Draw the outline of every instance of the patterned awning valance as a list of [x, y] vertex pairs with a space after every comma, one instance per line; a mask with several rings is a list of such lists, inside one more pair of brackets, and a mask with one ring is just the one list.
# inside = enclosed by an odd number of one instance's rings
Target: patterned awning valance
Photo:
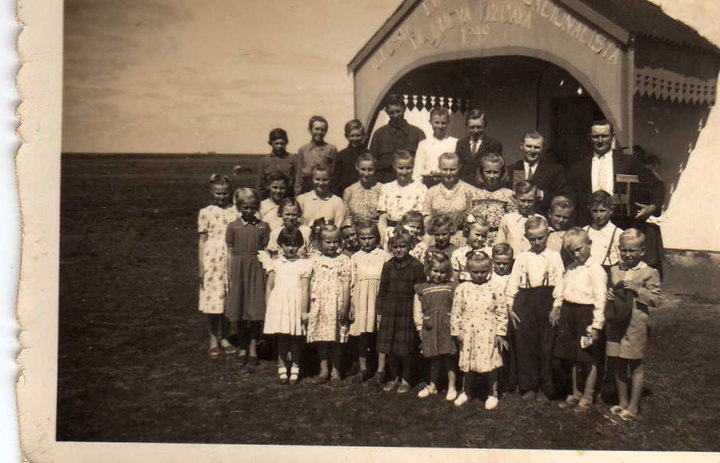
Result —
[[683, 75], [669, 70], [644, 67], [635, 69], [635, 92], [643, 96], [649, 96], [661, 100], [692, 104], [698, 104], [711, 106], [715, 104], [717, 79], [704, 79]]
[[429, 110], [435, 107], [442, 107], [446, 108], [452, 113], [464, 113], [470, 109], [471, 100], [466, 98], [462, 98], [440, 95], [430, 95], [404, 94], [403, 97], [407, 110], [411, 111], [415, 110], [420, 111], [424, 109]]

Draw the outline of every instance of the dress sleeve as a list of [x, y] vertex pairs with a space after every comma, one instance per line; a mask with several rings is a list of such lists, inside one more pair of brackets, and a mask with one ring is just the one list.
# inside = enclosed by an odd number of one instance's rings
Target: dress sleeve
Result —
[[209, 219], [207, 210], [204, 208], [200, 210], [198, 217], [198, 233], [203, 234], [208, 233], [209, 227]]
[[270, 229], [269, 225], [265, 222], [260, 222], [258, 225], [260, 233], [260, 249], [264, 250], [268, 246], [270, 234]]
[[517, 295], [519, 291], [521, 283], [522, 275], [525, 270], [525, 264], [523, 254], [519, 254], [521, 255], [516, 258], [513, 268], [509, 277], [506, 289], [506, 294], [508, 307], [511, 307], [512, 301]]
[[234, 225], [234, 222], [232, 222], [227, 226], [226, 231], [225, 240], [228, 246], [233, 247], [235, 243]]
[[379, 212], [388, 212], [387, 196], [386, 189], [382, 187], [381, 187], [378, 199], [377, 210]]
[[462, 321], [464, 308], [465, 290], [465, 286], [461, 284], [456, 289], [454, 294], [451, 312], [451, 336], [458, 336], [463, 333], [462, 326]]
[[300, 278], [303, 279], [309, 279], [312, 277], [313, 271], [312, 264], [312, 260], [310, 259], [302, 259], [304, 260], [303, 265], [300, 272]]
[[[564, 273], [564, 265], [562, 261], [562, 258], [558, 252], [554, 252], [551, 254], [552, 258], [550, 262], [551, 269], [550, 267], [551, 276], [550, 281], [553, 281], [557, 286], [558, 284], [562, 285]], [[554, 297], [553, 307], [558, 307], [562, 305], [562, 292], [558, 296], [553, 291], [553, 299]]]

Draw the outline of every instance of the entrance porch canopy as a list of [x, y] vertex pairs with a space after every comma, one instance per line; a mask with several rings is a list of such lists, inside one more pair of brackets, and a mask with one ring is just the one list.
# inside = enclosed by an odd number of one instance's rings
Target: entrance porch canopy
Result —
[[[664, 14], [661, 9], [645, 0], [405, 0], [347, 66], [353, 74], [355, 116], [372, 129], [384, 98], [397, 82], [413, 70], [425, 65], [440, 62], [502, 56], [521, 56], [540, 59], [555, 64], [569, 73], [580, 83], [615, 127], [619, 146], [628, 148], [638, 141], [634, 140], [635, 109], [649, 98], [659, 102], [711, 106], [715, 103], [720, 50], [692, 29]], [[434, 95], [426, 100], [449, 107], [453, 113], [467, 109], [461, 102], [468, 100], [469, 95], [453, 94], [453, 82], [449, 82], [444, 95]]]

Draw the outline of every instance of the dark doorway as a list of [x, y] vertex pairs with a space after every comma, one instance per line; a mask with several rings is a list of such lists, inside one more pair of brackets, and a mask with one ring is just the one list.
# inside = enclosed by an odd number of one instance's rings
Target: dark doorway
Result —
[[591, 147], [588, 136], [590, 126], [593, 120], [605, 118], [599, 107], [592, 98], [585, 96], [576, 96], [574, 97], [556, 97], [552, 99], [552, 135], [553, 144], [551, 149], [557, 162], [568, 168], [577, 161], [591, 153]]

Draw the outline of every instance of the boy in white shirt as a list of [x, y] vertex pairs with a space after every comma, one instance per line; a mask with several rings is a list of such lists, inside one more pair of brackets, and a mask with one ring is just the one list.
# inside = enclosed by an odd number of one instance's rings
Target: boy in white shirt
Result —
[[528, 218], [524, 225], [526, 237], [531, 245], [530, 249], [519, 254], [515, 261], [506, 290], [509, 319], [517, 321], [513, 324], [514, 338], [514, 352], [517, 363], [516, 367], [519, 390], [524, 399], [532, 399], [541, 388], [546, 397], [553, 395], [552, 366], [550, 328], [550, 312], [553, 306], [561, 305], [561, 295], [553, 293], [555, 286], [561, 284], [564, 268], [561, 256], [558, 252], [547, 249], [548, 224], [542, 216]]
[[454, 152], [457, 144], [457, 138], [447, 135], [450, 114], [447, 108], [435, 107], [430, 112], [430, 123], [433, 129], [433, 137], [420, 141], [415, 156], [415, 163], [412, 177], [414, 181], [422, 181], [428, 188], [439, 183], [439, 159], [441, 155], [447, 152], [451, 153]]

